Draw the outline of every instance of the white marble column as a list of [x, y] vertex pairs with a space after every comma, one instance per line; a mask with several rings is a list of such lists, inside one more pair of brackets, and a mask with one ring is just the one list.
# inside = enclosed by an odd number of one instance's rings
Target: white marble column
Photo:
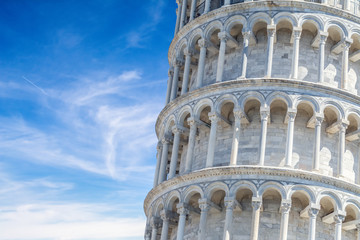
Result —
[[171, 92], [170, 101], [174, 100], [177, 96], [178, 87], [179, 75], [180, 68], [182, 64], [181, 60], [176, 59], [178, 60], [175, 61], [174, 72], [172, 83], [172, 88]]
[[268, 121], [270, 114], [270, 110], [268, 109], [263, 109], [265, 110], [260, 110], [261, 120], [261, 132], [260, 137], [259, 156], [259, 165], [262, 166], [264, 165], [265, 155], [266, 145], [266, 141], [267, 129]]
[[298, 70], [299, 54], [300, 38], [302, 30], [302, 29], [298, 27], [294, 27], [293, 32], [293, 51], [292, 64], [292, 68], [291, 75], [293, 79], [297, 79], [298, 77]]
[[224, 6], [227, 6], [231, 4], [231, 0], [225, 0], [224, 2]]
[[194, 118], [192, 117], [190, 117], [187, 121], [190, 127], [189, 137], [188, 144], [186, 159], [185, 172], [186, 173], [187, 173], [191, 172], [192, 168], [193, 157], [193, 153], [195, 145], [196, 136], [197, 130], [197, 124]]
[[211, 112], [207, 115], [209, 115], [209, 119], [211, 120], [211, 125], [209, 139], [207, 154], [206, 165], [207, 169], [209, 167], [213, 167], [214, 158], [216, 141], [217, 129], [217, 127], [219, 119], [215, 112]]
[[167, 87], [166, 98], [166, 102], [164, 103], [168, 104], [170, 101], [171, 92], [172, 86], [173, 72], [173, 68], [171, 67], [168, 72], [168, 80]]
[[289, 201], [283, 201], [281, 204], [280, 210], [281, 214], [281, 218], [280, 233], [280, 240], [287, 240], [288, 230], [289, 214], [291, 207], [291, 202]]
[[253, 197], [252, 200], [252, 209], [253, 207], [252, 216], [251, 235], [250, 240], [258, 240], [259, 227], [260, 221], [260, 213], [262, 204], [262, 200], [259, 198], [257, 198]]
[[335, 226], [335, 236], [334, 240], [341, 240], [342, 236], [342, 222], [344, 221], [345, 217], [346, 216], [340, 215], [336, 215], [334, 216]]
[[241, 34], [243, 34], [243, 44], [242, 61], [242, 72], [240, 78], [246, 78], [247, 67], [248, 57], [248, 51], [250, 38], [252, 33], [250, 32], [252, 31], [245, 31]]
[[205, 0], [205, 5], [204, 14], [208, 13], [210, 10], [210, 6], [211, 0]]
[[162, 147], [162, 143], [159, 141], [157, 145], [157, 162], [155, 171], [153, 187], [156, 187], [158, 183], [160, 168], [161, 163]]
[[180, 25], [180, 29], [184, 27], [183, 26], [185, 25], [186, 18], [187, 6], [187, 0], [183, 0], [182, 5], [181, 14]]
[[315, 240], [316, 238], [316, 225], [317, 215], [319, 211], [319, 209], [315, 208], [309, 208], [308, 212], [309, 216], [309, 231], [308, 240]]
[[288, 167], [292, 167], [292, 162], [293, 144], [294, 126], [295, 119], [296, 115], [296, 109], [289, 109], [287, 114], [288, 120], [288, 125], [287, 136], [286, 147], [285, 162], [285, 166]]
[[190, 17], [189, 21], [191, 21], [195, 19], [195, 15], [197, 0], [192, 0], [191, 3]]
[[345, 137], [347, 126], [348, 128], [348, 122], [344, 121], [343, 121], [339, 123], [339, 152], [338, 169], [338, 173], [339, 177], [344, 177], [344, 157], [346, 149], [345, 141], [346, 141]]
[[357, 236], [357, 240], [360, 240], [360, 224], [357, 224], [356, 227]]
[[320, 32], [319, 37], [320, 37], [319, 42], [319, 56], [318, 73], [318, 82], [323, 83], [324, 81], [325, 60], [325, 46], [328, 35], [328, 33], [326, 32]]
[[230, 161], [230, 166], [234, 166], [237, 165], [238, 153], [240, 136], [241, 128], [241, 121], [242, 115], [243, 113], [239, 110], [234, 110], [234, 116], [235, 120], [233, 124], [233, 134], [232, 147]]
[[162, 225], [161, 240], [168, 240], [169, 220], [170, 220], [168, 214], [166, 210], [162, 210], [160, 213], [160, 214], [162, 221]]
[[153, 218], [151, 221], [152, 232], [151, 236], [151, 240], [157, 240], [157, 236], [159, 225], [158, 220], [157, 218]]
[[349, 11], [350, 11], [350, 0], [344, 0], [344, 10]]
[[181, 95], [187, 93], [188, 89], [189, 78], [190, 72], [191, 59], [193, 54], [192, 50], [191, 50], [187, 48], [184, 50], [185, 60], [184, 71], [183, 78], [183, 82], [182, 86]]
[[274, 44], [274, 40], [276, 32], [276, 25], [268, 25], [267, 28], [268, 39], [267, 48], [267, 55], [266, 70], [265, 77], [271, 78], [272, 68], [273, 54]]
[[168, 179], [174, 178], [176, 174], [176, 171], [178, 159], [179, 149], [181, 133], [183, 132], [178, 126], [174, 126], [172, 129], [172, 131], [174, 135], [172, 152], [170, 164], [169, 174]]
[[223, 240], [229, 240], [231, 239], [232, 231], [233, 215], [233, 211], [236, 206], [236, 203], [234, 199], [226, 199], [225, 197], [224, 205], [225, 203], [226, 210], [225, 223], [224, 227], [224, 231]]
[[145, 240], [151, 240], [151, 233], [147, 232], [145, 235]]
[[161, 161], [160, 168], [158, 184], [159, 184], [166, 180], [166, 170], [168, 159], [168, 152], [170, 140], [166, 138], [162, 139], [162, 145], [163, 145]]
[[199, 206], [201, 210], [200, 219], [198, 236], [198, 240], [205, 240], [206, 238], [206, 227], [208, 211], [210, 210], [210, 206], [208, 203], [207, 199], [199, 199]]
[[181, 14], [182, 6], [182, 2], [178, 0], [177, 0], [178, 6], [177, 12], [177, 16], [175, 28], [175, 36], [178, 33], [180, 25]]
[[343, 47], [342, 60], [342, 71], [341, 88], [344, 89], [348, 89], [348, 70], [349, 54], [349, 50], [351, 45], [353, 41], [352, 39], [346, 39], [343, 44], [342, 47]]
[[321, 136], [321, 128], [323, 120], [323, 117], [321, 116], [316, 116], [315, 119], [315, 138], [314, 151], [313, 170], [318, 171], [320, 168], [320, 160]]
[[201, 39], [198, 41], [200, 49], [200, 53], [198, 63], [198, 69], [196, 83], [196, 88], [200, 88], [202, 87], [204, 74], [206, 60], [206, 56], [208, 44], [207, 40], [203, 39]]
[[220, 46], [218, 58], [217, 69], [216, 82], [222, 82], [223, 75], [224, 69], [225, 55], [226, 51], [226, 47], [227, 41], [229, 38], [227, 33], [223, 31], [224, 32], [219, 32], [218, 35], [220, 42]]
[[183, 240], [184, 238], [184, 233], [186, 221], [186, 217], [189, 212], [184, 203], [181, 203], [177, 204], [177, 211], [179, 215], [178, 227], [177, 232], [177, 240]]

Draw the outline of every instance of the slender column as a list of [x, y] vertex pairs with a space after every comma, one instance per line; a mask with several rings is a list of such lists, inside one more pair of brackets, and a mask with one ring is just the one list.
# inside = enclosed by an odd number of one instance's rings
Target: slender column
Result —
[[173, 70], [173, 68], [170, 68], [168, 72], [168, 82], [167, 86], [166, 99], [166, 103], [167, 105], [170, 101], [170, 98], [172, 86]]
[[204, 14], [208, 13], [210, 10], [210, 6], [211, 0], [205, 0], [205, 5]]
[[289, 202], [285, 201], [287, 202], [282, 202], [280, 209], [281, 214], [281, 218], [280, 235], [280, 240], [287, 240], [288, 230], [289, 213], [291, 208], [291, 202]]
[[258, 240], [258, 236], [260, 219], [260, 213], [262, 204], [262, 200], [259, 198], [257, 198], [253, 197], [252, 202], [252, 209], [253, 207], [252, 216], [252, 224], [251, 235], [250, 240]]
[[233, 166], [237, 164], [238, 152], [239, 138], [240, 140], [241, 124], [242, 112], [239, 110], [235, 110], [234, 113], [235, 120], [233, 126], [233, 134], [232, 147], [230, 161], [230, 166]]
[[294, 110], [288, 110], [288, 126], [287, 135], [286, 150], [285, 161], [285, 165], [286, 167], [290, 167], [292, 166], [292, 162], [293, 144], [293, 139], [294, 127], [294, 123], [296, 115], [296, 109], [292, 109]]
[[211, 121], [211, 126], [209, 140], [208, 149], [207, 154], [206, 167], [213, 167], [214, 156], [215, 150], [216, 139], [218, 120], [219, 120], [215, 112], [210, 112], [209, 115], [209, 117]]
[[297, 79], [298, 77], [298, 70], [299, 52], [300, 38], [302, 29], [300, 28], [294, 27], [293, 32], [294, 41], [293, 46], [293, 50], [292, 67], [292, 71], [291, 75], [293, 79]]
[[179, 215], [178, 227], [177, 236], [177, 240], [183, 240], [184, 236], [184, 233], [186, 221], [186, 216], [189, 212], [186, 207], [184, 203], [181, 203], [177, 204], [177, 211], [180, 216]]
[[166, 180], [166, 168], [168, 159], [168, 155], [169, 141], [170, 143], [169, 139], [164, 138], [162, 141], [163, 147], [161, 161], [159, 177], [158, 185], [159, 184]]
[[344, 3], [344, 10], [349, 11], [350, 11], [350, 0], [345, 0]]
[[175, 36], [178, 33], [180, 25], [181, 12], [182, 8], [182, 2], [177, 1], [178, 3], [177, 16], [175, 28]]
[[201, 210], [199, 227], [198, 240], [205, 240], [206, 238], [206, 225], [208, 212], [210, 209], [210, 207], [208, 203], [207, 199], [199, 199], [199, 206]]
[[318, 73], [318, 82], [322, 83], [323, 81], [324, 83], [324, 72], [325, 66], [324, 68], [325, 56], [325, 46], [328, 35], [328, 33], [326, 32], [320, 32], [319, 52], [319, 56]]
[[197, 124], [194, 118], [190, 117], [187, 121], [190, 127], [190, 131], [189, 135], [188, 146], [187, 152], [186, 159], [185, 173], [189, 173], [191, 171], [193, 159], [193, 153], [195, 145], [196, 136], [197, 130]]
[[321, 134], [321, 125], [323, 121], [323, 117], [321, 116], [316, 116], [315, 119], [315, 138], [314, 151], [313, 170], [317, 171], [319, 170], [320, 162], [320, 152]]
[[319, 209], [315, 208], [309, 208], [309, 212], [308, 210], [309, 216], [309, 232], [308, 239], [311, 240], [315, 240], [316, 234], [316, 221], [317, 215], [319, 211]]
[[352, 39], [346, 39], [343, 44], [342, 62], [342, 75], [341, 88], [344, 89], [348, 89], [348, 69], [349, 53], [349, 49], [353, 41]]
[[183, 28], [184, 24], [185, 25], [187, 5], [187, 0], [183, 0], [182, 5], [181, 16], [180, 25], [180, 29]]
[[145, 235], [145, 240], [151, 240], [151, 233], [149, 232], [148, 231]]
[[197, 0], [192, 0], [191, 5], [190, 18], [189, 22], [190, 21], [194, 20], [195, 16], [195, 15]]
[[266, 77], [271, 77], [272, 70], [273, 52], [274, 44], [274, 40], [276, 32], [276, 26], [274, 25], [268, 25], [267, 28], [268, 39], [267, 54], [267, 58], [266, 73]]
[[357, 224], [356, 226], [357, 236], [357, 240], [360, 240], [360, 224]]
[[158, 219], [154, 217], [153, 218], [151, 221], [152, 232], [151, 236], [151, 240], [156, 240], [157, 238], [158, 228], [160, 227], [159, 224]]
[[179, 150], [180, 138], [182, 131], [179, 127], [175, 126], [172, 129], [174, 136], [172, 152], [170, 164], [170, 167], [168, 179], [174, 178], [176, 173], [176, 169], [177, 165], [178, 157]]
[[161, 161], [162, 149], [162, 144], [159, 140], [157, 147], [157, 162], [155, 171], [153, 187], [156, 187], [158, 183], [160, 168]]
[[224, 2], [224, 6], [227, 6], [231, 4], [231, 1], [229, 0], [225, 0]]
[[342, 236], [342, 222], [344, 221], [345, 217], [346, 216], [340, 215], [336, 215], [334, 216], [335, 224], [335, 236], [334, 240], [341, 240]]
[[347, 122], [341, 122], [339, 126], [340, 129], [339, 134], [339, 154], [338, 169], [338, 173], [339, 177], [344, 177], [344, 163], [345, 147], [345, 135], [348, 124]]
[[224, 231], [223, 240], [229, 240], [231, 239], [232, 229], [233, 215], [233, 211], [236, 205], [236, 203], [234, 199], [225, 199], [226, 214], [225, 219]]
[[193, 53], [190, 49], [186, 48], [184, 51], [185, 58], [185, 62], [183, 78], [183, 82], [181, 94], [182, 95], [186, 93], [187, 93], [188, 88], [189, 76], [190, 72], [191, 58], [193, 54]]
[[259, 165], [262, 166], [264, 165], [265, 154], [266, 146], [266, 139], [267, 131], [268, 119], [270, 115], [270, 113], [269, 109], [265, 109], [260, 111], [261, 119], [261, 129], [260, 142], [259, 161]]
[[172, 87], [170, 101], [174, 100], [177, 96], [178, 87], [179, 73], [182, 62], [180, 62], [182, 61], [177, 59], [175, 62], [174, 73], [172, 83]]
[[162, 210], [160, 213], [160, 214], [162, 221], [162, 225], [161, 240], [167, 240], [168, 238], [169, 222], [169, 217], [166, 210]]
[[222, 82], [224, 67], [225, 57], [226, 49], [226, 45], [228, 38], [228, 36], [226, 32], [220, 32], [219, 31], [218, 36], [220, 40], [220, 46], [218, 58], [217, 71], [216, 82]]
[[243, 35], [244, 40], [243, 43], [243, 51], [242, 55], [243, 55], [242, 65], [242, 69], [241, 78], [246, 78], [247, 66], [248, 59], [248, 55], [249, 41], [251, 36], [251, 32], [250, 31], [246, 31], [242, 33]]
[[196, 84], [196, 88], [198, 88], [202, 87], [203, 78], [205, 66], [206, 56], [207, 49], [208, 43], [205, 39], [200, 39], [199, 42], [200, 50], [200, 54], [198, 64], [198, 68]]

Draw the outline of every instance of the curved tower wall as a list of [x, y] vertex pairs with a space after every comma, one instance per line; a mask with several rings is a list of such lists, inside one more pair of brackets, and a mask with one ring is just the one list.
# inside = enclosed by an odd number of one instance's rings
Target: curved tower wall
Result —
[[147, 218], [145, 239], [200, 239], [272, 239], [359, 239], [360, 221], [360, 152], [359, 147], [360, 125], [360, 23], [358, 2], [349, 0], [320, 2], [290, 1], [184, 0], [178, 2], [177, 20], [174, 37], [169, 50], [169, 76], [165, 107], [159, 115], [156, 125], [156, 131], [159, 141], [154, 186], [145, 200], [144, 207]]

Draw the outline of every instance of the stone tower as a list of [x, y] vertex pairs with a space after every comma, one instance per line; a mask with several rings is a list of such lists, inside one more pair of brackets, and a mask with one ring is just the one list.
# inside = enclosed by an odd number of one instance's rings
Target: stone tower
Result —
[[291, 0], [258, 1], [238, 0], [179, 0], [175, 36], [170, 47], [168, 57], [170, 65], [168, 86], [165, 107], [159, 115], [156, 125], [156, 131], [159, 141], [154, 186], [145, 199], [144, 208], [147, 218], [145, 239], [210, 240], [228, 239], [250, 240], [341, 239], [349, 240], [360, 239], [360, 152], [359, 148], [360, 124], [360, 9], [358, 0], [313, 0], [309, 1]]

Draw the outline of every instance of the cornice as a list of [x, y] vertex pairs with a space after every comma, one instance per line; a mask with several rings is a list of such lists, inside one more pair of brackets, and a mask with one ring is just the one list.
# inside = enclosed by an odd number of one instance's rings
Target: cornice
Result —
[[171, 179], [160, 184], [149, 192], [144, 202], [144, 210], [146, 212], [151, 203], [163, 194], [176, 187], [181, 187], [186, 184], [189, 185], [204, 182], [209, 182], [211, 179], [220, 181], [233, 180], [241, 180], [253, 178], [254, 180], [263, 179], [266, 177], [271, 177], [271, 180], [286, 181], [294, 182], [294, 179], [298, 179], [300, 184], [315, 185], [321, 185], [330, 188], [349, 192], [353, 194], [360, 194], [360, 186], [338, 178], [323, 175], [313, 172], [288, 168], [276, 167], [254, 166], [233, 166], [231, 167], [217, 167], [204, 169]]

